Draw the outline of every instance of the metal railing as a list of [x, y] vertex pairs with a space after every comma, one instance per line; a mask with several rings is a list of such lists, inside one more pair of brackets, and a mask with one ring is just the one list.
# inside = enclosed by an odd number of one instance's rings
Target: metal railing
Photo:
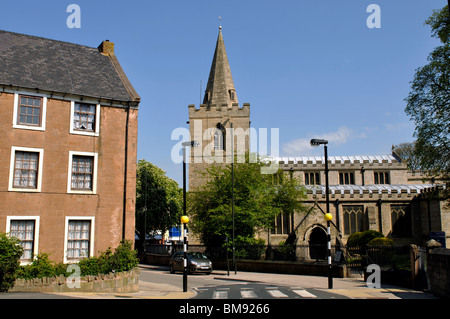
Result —
[[[410, 257], [409, 246], [379, 246], [357, 247], [346, 247], [332, 246], [332, 257], [335, 263], [344, 263], [351, 268], [362, 268], [370, 264], [376, 264], [382, 267], [398, 269], [410, 269]], [[326, 260], [326, 245], [235, 245], [235, 258], [238, 259], [292, 261], [301, 261], [303, 260], [314, 261]], [[232, 255], [232, 247], [207, 247], [203, 245], [189, 245], [187, 250], [205, 253], [210, 259], [217, 260], [227, 260], [227, 251], [229, 259]], [[183, 245], [157, 245], [153, 244], [146, 246], [146, 253], [171, 256], [175, 252], [183, 250]], [[336, 256], [337, 251], [340, 251], [340, 255]]]

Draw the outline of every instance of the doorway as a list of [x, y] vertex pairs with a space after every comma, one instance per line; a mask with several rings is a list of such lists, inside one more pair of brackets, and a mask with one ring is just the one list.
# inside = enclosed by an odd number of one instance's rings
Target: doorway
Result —
[[325, 231], [320, 227], [315, 227], [311, 232], [309, 239], [309, 247], [310, 257], [313, 261], [314, 260], [326, 259], [327, 251], [327, 235]]

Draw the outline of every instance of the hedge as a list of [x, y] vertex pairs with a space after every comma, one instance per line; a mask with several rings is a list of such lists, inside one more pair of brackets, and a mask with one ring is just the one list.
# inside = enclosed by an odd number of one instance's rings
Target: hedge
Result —
[[0, 292], [4, 292], [9, 290], [14, 284], [15, 278], [14, 274], [20, 266], [20, 258], [23, 253], [23, 249], [18, 239], [14, 237], [8, 237], [5, 233], [0, 233]]
[[[108, 274], [112, 272], [118, 272], [129, 271], [138, 265], [139, 259], [136, 257], [137, 253], [132, 247], [132, 241], [122, 241], [113, 253], [110, 248], [98, 256], [91, 257], [80, 260], [78, 264], [80, 267], [80, 276], [103, 274]], [[20, 266], [15, 275], [16, 278], [27, 279], [37, 278], [58, 276], [62, 275], [66, 277], [70, 276], [73, 272], [67, 272], [67, 265], [62, 263], [55, 263], [50, 261], [47, 253], [40, 253], [30, 265]]]

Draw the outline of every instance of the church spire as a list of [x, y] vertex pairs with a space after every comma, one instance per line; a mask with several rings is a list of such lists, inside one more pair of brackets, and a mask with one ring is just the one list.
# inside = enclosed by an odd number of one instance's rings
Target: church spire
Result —
[[226, 104], [230, 107], [232, 103], [238, 103], [237, 97], [226, 52], [221, 27], [219, 25], [219, 32], [214, 55], [207, 85], [204, 98], [203, 103], [208, 105], [215, 104], [219, 106]]

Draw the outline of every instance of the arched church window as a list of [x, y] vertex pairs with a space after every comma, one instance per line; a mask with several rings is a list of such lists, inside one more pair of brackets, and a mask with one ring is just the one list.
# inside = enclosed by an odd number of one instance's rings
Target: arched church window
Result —
[[363, 231], [364, 229], [364, 225], [363, 206], [343, 206], [344, 231], [344, 234], [347, 235], [354, 234], [352, 233]]
[[214, 149], [217, 150], [224, 150], [225, 152], [226, 138], [225, 140], [226, 135], [226, 131], [222, 124], [218, 123], [220, 124], [217, 124], [216, 129], [214, 135]]
[[410, 211], [409, 206], [405, 205], [391, 205], [391, 211], [392, 233], [393, 236], [400, 236], [407, 237], [411, 236], [412, 232], [412, 228], [411, 215]]

